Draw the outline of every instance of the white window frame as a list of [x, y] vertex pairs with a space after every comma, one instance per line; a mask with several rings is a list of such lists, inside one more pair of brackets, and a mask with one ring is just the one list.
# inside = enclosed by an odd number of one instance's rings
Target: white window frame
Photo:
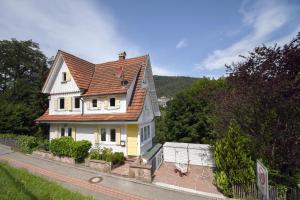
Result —
[[[98, 108], [98, 103], [99, 103], [97, 98], [92, 98], [90, 104], [91, 102], [91, 104], [90, 108], [95, 110], [96, 109]], [[94, 107], [93, 102], [95, 99], [97, 103], [96, 102], [96, 107]]]
[[[113, 129], [115, 129], [116, 133], [115, 131], [115, 135], [117, 138], [117, 129], [120, 128], [122, 130], [120, 127], [116, 126], [110, 126], [108, 127], [99, 127], [99, 131], [98, 134], [99, 138], [99, 142], [100, 144], [109, 145], [116, 145], [117, 139], [116, 137], [115, 140], [116, 141], [111, 141], [111, 134], [110, 136], [111, 132], [109, 132]], [[106, 131], [106, 141], [102, 141], [101, 138], [101, 129], [105, 129]]]
[[150, 140], [151, 136], [150, 124], [143, 126], [140, 128], [140, 140], [141, 144], [145, 144], [146, 143]]
[[66, 83], [67, 81], [67, 72], [62, 72], [62, 79], [61, 83]]

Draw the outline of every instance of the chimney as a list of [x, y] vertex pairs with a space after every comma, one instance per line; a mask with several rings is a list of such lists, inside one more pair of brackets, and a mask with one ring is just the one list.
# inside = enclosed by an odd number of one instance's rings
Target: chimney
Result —
[[124, 51], [120, 53], [119, 54], [119, 60], [125, 60], [126, 56], [126, 52]]

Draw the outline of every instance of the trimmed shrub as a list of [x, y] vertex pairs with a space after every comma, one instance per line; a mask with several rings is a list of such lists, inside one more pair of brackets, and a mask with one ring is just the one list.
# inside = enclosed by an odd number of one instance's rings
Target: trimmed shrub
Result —
[[125, 158], [123, 152], [115, 152], [114, 154], [113, 152], [112, 158], [112, 162], [113, 164], [117, 164], [121, 165], [124, 164], [125, 160]]
[[112, 162], [112, 164], [124, 164], [125, 160], [124, 154], [121, 152], [112, 152], [112, 149], [108, 148], [104, 148], [102, 149], [98, 148], [96, 149], [92, 149], [90, 153], [90, 159], [103, 160], [107, 162]]
[[38, 145], [37, 140], [35, 137], [31, 136], [28, 136], [22, 135], [17, 137], [17, 146], [20, 151], [24, 153], [32, 153], [33, 149]]
[[86, 140], [80, 140], [82, 141], [78, 141], [73, 144], [72, 151], [72, 157], [77, 161], [81, 161], [88, 156], [89, 149], [90, 149], [92, 145], [91, 142], [90, 142]]
[[63, 156], [72, 157], [72, 149], [74, 145], [75, 141], [70, 137], [63, 137], [59, 138], [51, 140], [49, 148], [52, 154], [59, 156]]

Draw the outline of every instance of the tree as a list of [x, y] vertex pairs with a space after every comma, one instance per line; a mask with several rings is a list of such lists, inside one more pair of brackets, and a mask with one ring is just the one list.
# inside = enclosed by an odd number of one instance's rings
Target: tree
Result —
[[30, 40], [26, 41], [18, 41], [13, 39], [11, 40], [4, 40], [0, 41], [0, 101], [2, 109], [0, 115], [0, 132], [9, 132], [29, 134], [36, 130], [36, 126], [34, 120], [43, 113], [47, 106], [47, 97], [41, 93], [42, 86], [48, 73], [47, 60], [46, 56], [39, 50], [39, 45]]
[[201, 78], [194, 83], [191, 88], [177, 93], [173, 100], [169, 101], [166, 110], [163, 111], [161, 118], [157, 122], [157, 141], [160, 142], [171, 141], [200, 143], [207, 142], [208, 140], [213, 138], [213, 124], [215, 120], [215, 116], [212, 114], [215, 107], [215, 96], [218, 90], [222, 90], [226, 88], [226, 81], [223, 79], [215, 80], [211, 80], [207, 78]]
[[250, 154], [250, 139], [243, 134], [242, 134], [239, 126], [236, 122], [232, 121], [224, 138], [217, 141], [214, 148], [214, 156], [217, 169], [215, 176], [215, 181], [218, 187], [224, 194], [228, 196], [232, 196], [232, 186], [235, 184], [239, 184], [245, 186], [250, 183], [254, 182], [255, 178], [254, 163], [251, 159]]
[[[252, 137], [255, 151], [252, 152], [254, 158], [262, 158], [271, 170], [278, 170], [282, 175], [291, 176], [300, 168], [300, 160], [295, 158], [300, 158], [300, 73], [300, 32], [296, 38], [288, 44], [281, 47], [276, 46], [270, 47], [263, 46], [255, 48], [248, 57], [243, 57], [244, 61], [228, 66], [229, 77], [227, 79], [232, 90], [221, 97], [222, 101], [219, 102], [218, 115], [222, 117], [224, 122], [219, 128], [221, 132], [231, 119], [235, 119], [240, 126], [242, 131]], [[281, 178], [274, 177], [275, 182], [280, 183], [285, 181]]]

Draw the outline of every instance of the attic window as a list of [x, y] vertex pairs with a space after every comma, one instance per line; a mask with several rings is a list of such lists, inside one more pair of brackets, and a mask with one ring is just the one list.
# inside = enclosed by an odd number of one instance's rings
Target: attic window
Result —
[[64, 72], [62, 74], [62, 81], [65, 82], [67, 81], [67, 74], [68, 73]]

